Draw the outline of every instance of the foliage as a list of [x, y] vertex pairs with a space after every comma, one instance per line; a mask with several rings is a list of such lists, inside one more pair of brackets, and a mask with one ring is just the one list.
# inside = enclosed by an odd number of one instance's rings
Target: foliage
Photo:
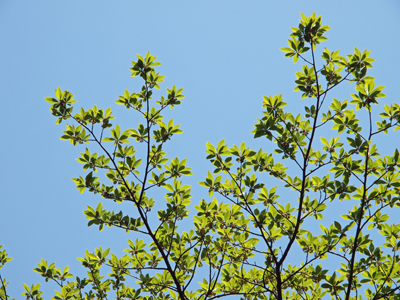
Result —
[[[105, 209], [101, 203], [84, 211], [89, 226], [116, 227], [134, 235], [122, 257], [99, 248], [79, 259], [87, 270], [86, 278], [73, 277], [68, 268], [61, 269], [42, 260], [34, 270], [60, 286], [53, 299], [107, 299], [113, 296], [117, 299], [193, 299], [204, 300], [236, 295], [246, 299], [399, 299], [400, 264], [398, 256], [400, 224], [388, 224], [389, 210], [400, 207], [399, 154], [397, 148], [392, 155], [380, 155], [376, 143], [376, 136], [400, 129], [400, 104], [384, 105], [383, 111], [377, 114], [379, 98], [385, 97], [382, 86], [375, 86], [374, 78], [366, 75], [374, 60], [370, 56], [370, 51], [356, 51], [346, 57], [325, 48], [321, 53], [322, 65], [317, 62], [316, 47], [327, 39], [324, 34], [330, 29], [314, 14], [308, 17], [302, 14], [299, 26], [293, 28], [287, 47], [280, 49], [295, 62], [304, 61], [301, 71], [296, 73], [295, 88], [307, 102], [304, 113], [293, 114], [284, 110], [286, 104], [281, 95], [263, 97], [263, 116], [257, 123], [253, 132], [255, 138], [265, 138], [273, 142], [273, 153], [249, 149], [244, 142], [230, 147], [222, 140], [215, 146], [208, 142], [206, 152], [213, 169], [200, 184], [208, 189], [210, 196], [217, 195], [218, 199], [203, 200], [195, 206], [197, 213], [193, 218], [193, 228], [187, 231], [178, 230], [178, 224], [189, 217], [190, 187], [182, 183], [181, 177], [192, 175], [185, 159], [167, 158], [164, 145], [183, 130], [171, 120], [163, 122], [162, 110], [180, 105], [183, 98], [182, 90], [173, 86], [157, 102], [152, 99], [154, 91], [165, 78], [154, 69], [161, 64], [149, 53], [133, 62], [132, 75], [141, 77], [144, 83], [140, 92], [125, 91], [116, 102], [141, 115], [144, 121], [135, 128], [122, 129], [111, 123], [114, 118], [111, 109], [82, 109], [73, 115], [74, 95], [56, 88], [56, 97], [46, 97], [58, 124], [65, 120], [74, 121], [76, 125], [67, 125], [61, 139], [68, 140], [74, 145], [96, 143], [101, 149], [101, 155], [86, 148], [78, 160], [89, 173], [73, 179], [80, 193], [88, 191], [99, 195], [107, 201], [116, 203], [129, 202], [136, 208], [134, 216]], [[356, 92], [350, 101], [333, 99], [328, 105], [327, 95], [343, 82], [354, 83]], [[329, 209], [335, 202], [344, 200], [342, 207], [346, 210], [349, 203], [353, 207], [331, 223], [329, 217], [335, 213]], [[26, 299], [41, 299], [40, 285], [24, 286]], [[153, 199], [150, 192], [160, 187], [165, 189], [165, 199]], [[144, 148], [145, 155], [140, 159], [135, 156], [136, 148], [126, 145], [132, 142]], [[279, 186], [267, 186], [264, 173], [283, 183]], [[282, 186], [291, 193], [289, 199], [279, 200], [278, 189]], [[8, 299], [5, 281], [1, 279], [0, 299]], [[323, 129], [331, 124], [333, 137], [328, 139]], [[102, 267], [110, 269], [107, 276], [99, 275]], [[9, 259], [3, 250], [1, 258], [2, 265]], [[98, 171], [106, 176], [95, 176]]]
[[[0, 299], [4, 299], [7, 300], [9, 296], [8, 297], [6, 289], [8, 284], [8, 283], [6, 280], [6, 278], [3, 278], [0, 273], [0, 285], [1, 283], [0, 290]], [[12, 260], [12, 258], [8, 256], [5, 249], [1, 250], [3, 247], [3, 245], [0, 245], [0, 269], [2, 269], [4, 265], [8, 262]]]

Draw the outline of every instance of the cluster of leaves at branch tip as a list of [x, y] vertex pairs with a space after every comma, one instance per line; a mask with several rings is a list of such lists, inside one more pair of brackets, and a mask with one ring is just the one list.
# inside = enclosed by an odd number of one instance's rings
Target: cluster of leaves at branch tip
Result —
[[[376, 144], [376, 136], [398, 130], [400, 126], [400, 104], [378, 106], [378, 99], [384, 97], [381, 86], [375, 87], [375, 79], [367, 74], [374, 61], [367, 50], [361, 52], [356, 47], [353, 54], [341, 57], [338, 50], [320, 49], [322, 65], [316, 61], [318, 45], [328, 39], [324, 36], [330, 28], [315, 13], [308, 17], [302, 14], [298, 27], [293, 27], [287, 47], [280, 49], [296, 63], [301, 60], [304, 64], [296, 75], [295, 88], [306, 101], [305, 111], [296, 115], [288, 112], [282, 95], [263, 96], [263, 117], [258, 120], [252, 133], [255, 138], [264, 138], [272, 151], [252, 150], [244, 144], [229, 146], [222, 139], [217, 145], [207, 142], [206, 152], [212, 168], [201, 185], [208, 189], [211, 199], [198, 201], [192, 227], [180, 222], [189, 216], [191, 193], [190, 186], [183, 184], [181, 177], [193, 175], [185, 160], [167, 158], [163, 147], [174, 135], [182, 132], [172, 119], [164, 123], [162, 113], [166, 107], [173, 108], [181, 104], [183, 89], [167, 88], [167, 96], [154, 96], [165, 78], [154, 70], [161, 64], [149, 53], [133, 62], [132, 77], [139, 76], [144, 82], [140, 92], [125, 91], [115, 103], [134, 110], [144, 120], [136, 128], [120, 129], [110, 109], [80, 109], [79, 113], [73, 114], [74, 96], [68, 91], [55, 90], [55, 97], [46, 97], [57, 124], [70, 120], [61, 139], [70, 141], [74, 145], [95, 143], [101, 154], [85, 147], [78, 160], [87, 174], [73, 179], [80, 193], [87, 191], [100, 195], [108, 204], [131, 203], [134, 209], [128, 213], [105, 209], [100, 201], [96, 208], [89, 206], [84, 212], [90, 226], [119, 228], [130, 234], [125, 255], [119, 257], [108, 249], [99, 248], [78, 259], [87, 271], [87, 277], [73, 277], [68, 268], [61, 269], [42, 260], [34, 271], [59, 286], [53, 299], [118, 299], [207, 300], [238, 295], [242, 300], [269, 299], [400, 299], [400, 223], [389, 224], [389, 210], [395, 212], [400, 205], [399, 152], [381, 155]], [[352, 100], [328, 98], [338, 85], [346, 83], [354, 84], [356, 92], [351, 94]], [[43, 299], [38, 285], [24, 286], [27, 299]], [[0, 299], [9, 299], [6, 290], [7, 282], [1, 277]], [[332, 209], [332, 202], [343, 201], [341, 213]], [[166, 191], [163, 200], [152, 191], [160, 187]], [[143, 147], [145, 155], [140, 158], [135, 156], [137, 147]], [[1, 258], [2, 265], [11, 259], [2, 251]], [[332, 139], [325, 135], [327, 126], [331, 126]], [[105, 175], [103, 180], [94, 175], [98, 172]], [[283, 188], [286, 192], [284, 197], [278, 198]], [[184, 224], [183, 231], [177, 224]], [[272, 178], [266, 181], [264, 174]]]

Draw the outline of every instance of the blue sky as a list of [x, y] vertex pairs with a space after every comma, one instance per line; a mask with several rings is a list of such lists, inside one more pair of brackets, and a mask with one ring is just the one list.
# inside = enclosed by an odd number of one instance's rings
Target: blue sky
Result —
[[[292, 110], [301, 109], [300, 94], [293, 92], [295, 72], [301, 68], [300, 63], [294, 65], [278, 48], [286, 47], [291, 26], [297, 26], [301, 11], [308, 16], [315, 11], [331, 29], [326, 36], [330, 39], [319, 47], [321, 52], [325, 46], [331, 51], [339, 49], [342, 55], [353, 53], [354, 46], [372, 51], [371, 56], [376, 59], [371, 75], [375, 77], [377, 85], [385, 85], [386, 103], [400, 101], [398, 92], [400, 5], [398, 1], [165, 1], [96, 1], [92, 0], [42, 1], [1, 0], [0, 8], [0, 79], [2, 143], [0, 150], [2, 171], [0, 175], [0, 241], [14, 260], [1, 270], [1, 275], [10, 281], [9, 294], [18, 299], [23, 291], [22, 284], [42, 283], [46, 298], [51, 298], [55, 285], [45, 283], [41, 276], [31, 271], [42, 258], [63, 267], [69, 264], [71, 273], [82, 274], [83, 269], [75, 258], [83, 256], [86, 249], [93, 250], [97, 246], [110, 247], [118, 256], [126, 246], [126, 239], [136, 237], [111, 229], [99, 233], [95, 227], [89, 228], [82, 212], [87, 205], [96, 206], [99, 199], [86, 193], [80, 196], [71, 179], [82, 174], [81, 165], [74, 160], [84, 148], [74, 148], [67, 142], [59, 140], [65, 124], [57, 126], [43, 97], [54, 95], [54, 88], [69, 89], [78, 101], [77, 107], [90, 108], [95, 104], [103, 108], [111, 107], [121, 126], [128, 127], [137, 115], [113, 103], [126, 88], [131, 92], [139, 90], [142, 81], [130, 77], [131, 60], [136, 59], [136, 53], [144, 55], [149, 51], [163, 64], [158, 70], [166, 77], [162, 90], [173, 85], [184, 88], [185, 97], [183, 104], [167, 114], [185, 131], [166, 148], [170, 157], [187, 158], [194, 175], [184, 182], [193, 185], [193, 203], [207, 197], [207, 189], [197, 186], [210, 168], [205, 159], [205, 142], [216, 143], [224, 137], [229, 144], [245, 141], [250, 147], [268, 149], [266, 140], [254, 140], [251, 133], [257, 117], [262, 117], [261, 108], [262, 95], [282, 94]], [[354, 87], [349, 85], [330, 95], [342, 100], [349, 98]], [[382, 140], [382, 148], [390, 151], [400, 140]]]

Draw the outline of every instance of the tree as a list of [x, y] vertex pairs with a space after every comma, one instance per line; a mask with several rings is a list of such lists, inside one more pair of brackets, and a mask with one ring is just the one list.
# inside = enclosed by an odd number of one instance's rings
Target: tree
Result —
[[[368, 50], [361, 52], [356, 48], [353, 54], [341, 57], [338, 51], [321, 50], [322, 65], [317, 62], [317, 46], [328, 38], [323, 35], [330, 29], [314, 14], [308, 17], [302, 14], [299, 26], [292, 29], [288, 47], [280, 49], [296, 63], [300, 59], [305, 63], [296, 75], [295, 90], [302, 93], [301, 99], [308, 99], [304, 113], [294, 114], [284, 111], [283, 95], [263, 96], [263, 116], [254, 127], [254, 138], [265, 138], [275, 144], [273, 153], [250, 149], [243, 143], [229, 147], [223, 139], [215, 146], [208, 142], [206, 152], [213, 169], [200, 184], [219, 197], [208, 201], [204, 200], [197, 204], [192, 229], [184, 232], [177, 227], [189, 217], [190, 187], [183, 184], [180, 177], [192, 175], [185, 159], [167, 158], [164, 149], [165, 144], [182, 131], [172, 120], [164, 123], [162, 113], [168, 106], [172, 109], [181, 104], [183, 97], [182, 90], [174, 86], [157, 101], [153, 100], [153, 93], [165, 78], [154, 69], [161, 64], [149, 53], [133, 62], [132, 75], [141, 77], [144, 82], [141, 91], [132, 93], [126, 90], [116, 102], [142, 116], [144, 121], [135, 128], [122, 130], [118, 124], [113, 125], [112, 109], [82, 109], [73, 115], [74, 95], [56, 88], [55, 97], [46, 97], [57, 124], [69, 120], [76, 124], [67, 126], [61, 139], [70, 141], [73, 145], [96, 144], [101, 150], [100, 154], [85, 148], [78, 160], [89, 173], [73, 179], [81, 193], [87, 190], [115, 204], [131, 203], [135, 212], [129, 214], [104, 209], [101, 203], [84, 211], [89, 226], [114, 227], [133, 233], [135, 241], [129, 240], [125, 256], [118, 257], [107, 249], [98, 248], [79, 259], [87, 270], [87, 277], [74, 279], [68, 268], [61, 269], [42, 260], [34, 270], [60, 286], [53, 299], [196, 299], [205, 300], [237, 295], [245, 299], [400, 299], [399, 224], [388, 224], [388, 209], [400, 207], [399, 154], [397, 148], [392, 155], [381, 155], [375, 142], [376, 136], [400, 129], [400, 108], [399, 104], [383, 105], [383, 112], [377, 113], [378, 99], [384, 97], [382, 86], [375, 87], [374, 78], [366, 75], [373, 61]], [[345, 81], [355, 84], [356, 93], [351, 94], [352, 101], [333, 99], [328, 106], [327, 95]], [[343, 202], [344, 215], [326, 226], [322, 224], [323, 217], [332, 214], [332, 203], [343, 200], [354, 206], [349, 211]], [[279, 182], [280, 186], [291, 191], [289, 199], [278, 200], [277, 187], [261, 181], [262, 173], [268, 174]], [[30, 287], [24, 284], [26, 299], [42, 299], [39, 284]], [[5, 279], [1, 278], [0, 299], [8, 299]], [[136, 158], [136, 149], [129, 142], [144, 148], [142, 159]], [[166, 190], [164, 199], [150, 194], [159, 188]], [[0, 257], [2, 265], [10, 260], [4, 249]], [[321, 129], [332, 124], [331, 139]], [[99, 273], [103, 268], [109, 268], [107, 277]], [[376, 244], [379, 236], [385, 240], [383, 244]], [[338, 261], [341, 267], [333, 267]]]

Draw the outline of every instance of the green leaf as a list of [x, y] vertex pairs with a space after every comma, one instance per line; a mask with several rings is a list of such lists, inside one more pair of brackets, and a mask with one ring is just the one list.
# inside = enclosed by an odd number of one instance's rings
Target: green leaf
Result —
[[323, 137], [320, 137], [321, 142], [325, 145], [329, 147], [330, 145], [327, 139]]
[[286, 53], [293, 53], [294, 52], [291, 48], [285, 47], [284, 48], [280, 48], [280, 50]]
[[105, 142], [114, 142], [115, 140], [115, 138], [107, 137], [105, 137], [105, 139], [104, 137], [102, 141]]

